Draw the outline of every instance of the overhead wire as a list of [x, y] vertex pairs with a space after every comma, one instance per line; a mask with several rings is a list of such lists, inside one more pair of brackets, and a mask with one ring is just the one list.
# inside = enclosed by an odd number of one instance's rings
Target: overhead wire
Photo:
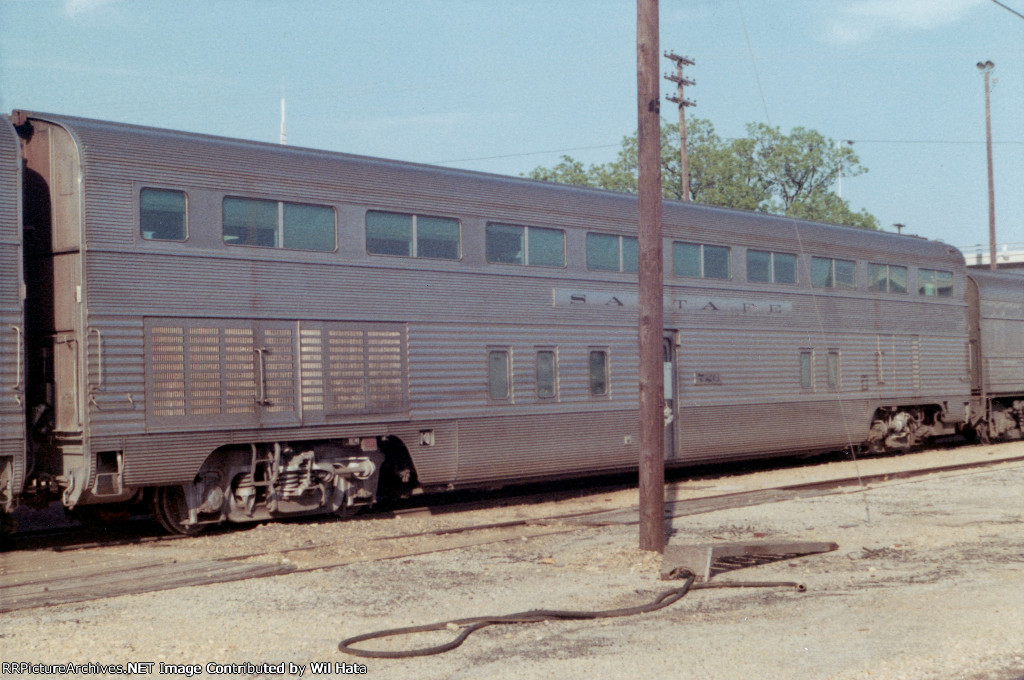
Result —
[[758, 88], [764, 109], [767, 125], [772, 125], [767, 103], [762, 85], [760, 76], [750, 37], [745, 20], [740, 0], [736, 0], [737, 7], [739, 12], [740, 19], [749, 53], [752, 63]]
[[995, 4], [1005, 9], [1015, 15], [1023, 19], [1024, 19], [1024, 14], [1006, 5], [998, 0], [990, 0]]

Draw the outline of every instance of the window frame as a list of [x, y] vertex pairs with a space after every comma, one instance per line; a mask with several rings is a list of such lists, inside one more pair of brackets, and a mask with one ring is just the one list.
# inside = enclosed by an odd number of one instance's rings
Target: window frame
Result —
[[815, 353], [813, 348], [800, 348], [799, 353], [799, 369], [800, 387], [802, 391], [811, 392], [815, 392]]
[[[810, 268], [811, 276], [811, 284], [812, 288], [824, 288], [836, 290], [857, 290], [857, 264], [856, 260], [849, 260], [841, 258], [836, 258], [824, 256], [811, 256]], [[850, 264], [853, 278], [852, 284], [848, 285], [840, 285], [837, 275], [837, 263]], [[817, 283], [815, 267], [816, 262], [829, 262], [828, 282], [824, 283]]]
[[[558, 353], [556, 347], [537, 347], [535, 350], [535, 393], [538, 400], [543, 401], [557, 401], [559, 396]], [[541, 363], [541, 355], [550, 356], [551, 366], [550, 364], [551, 372], [550, 393], [548, 394], [546, 390], [542, 394]]]
[[[181, 189], [150, 186], [141, 186], [137, 194], [137, 209], [136, 214], [138, 221], [138, 234], [142, 240], [150, 242], [183, 243], [190, 240], [190, 222], [189, 218], [190, 202], [188, 192]], [[152, 192], [166, 194], [180, 194], [184, 203], [182, 213], [182, 229], [184, 233], [183, 238], [165, 238], [147, 237], [144, 228], [144, 222], [143, 197], [146, 192]]]
[[[953, 298], [955, 283], [955, 277], [953, 271], [943, 270], [937, 270], [926, 268], [918, 268], [917, 273], [917, 281], [918, 295], [925, 297], [932, 297]], [[948, 286], [942, 288], [939, 275], [946, 275], [948, 278]], [[929, 285], [935, 286], [930, 294], [925, 287]], [[925, 277], [932, 280], [924, 281]]]
[[[439, 215], [414, 213], [380, 209], [369, 209], [364, 212], [363, 223], [364, 246], [367, 254], [374, 256], [397, 257], [453, 262], [462, 261], [464, 256], [463, 243], [463, 226], [461, 218]], [[370, 216], [375, 214], [410, 218], [410, 233], [408, 245], [409, 253], [385, 252], [371, 249], [370, 226]], [[457, 257], [444, 257], [421, 254], [419, 221], [422, 220], [445, 220], [454, 224], [457, 232], [456, 242]]]
[[[590, 398], [595, 399], [605, 399], [609, 398], [611, 394], [610, 373], [610, 353], [608, 347], [589, 347], [587, 358], [588, 376], [588, 393]], [[603, 386], [599, 391], [595, 391], [595, 386], [599, 385], [595, 380], [595, 369], [594, 358], [597, 354], [602, 357], [602, 362], [600, 367], [601, 373], [600, 379]]]
[[[332, 253], [338, 251], [338, 211], [333, 205], [299, 202], [273, 198], [256, 197], [225, 194], [221, 200], [221, 242], [225, 245], [231, 247], [251, 247], [306, 252], [317, 252]], [[274, 233], [274, 245], [244, 242], [233, 242], [228, 240], [226, 213], [228, 201], [246, 202], [257, 204], [273, 204], [275, 217]], [[329, 249], [321, 248], [302, 248], [285, 245], [288, 234], [288, 225], [286, 216], [288, 206], [303, 208], [314, 208], [330, 212], [331, 220], [331, 238], [332, 244]], [[264, 227], [254, 227], [258, 229], [269, 230]]]
[[[799, 285], [799, 269], [798, 265], [799, 259], [795, 253], [791, 253], [778, 251], [771, 251], [752, 248], [747, 248], [746, 252], [747, 282], [754, 283], [764, 283], [776, 285]], [[750, 273], [751, 269], [750, 264], [750, 257], [752, 253], [764, 254], [768, 256], [768, 279], [766, 280], [751, 278]], [[783, 256], [792, 259], [792, 263], [793, 281], [779, 281], [777, 276], [778, 272], [776, 264], [778, 258]]]
[[[638, 237], [626, 236], [619, 234], [611, 234], [603, 232], [587, 232], [585, 239], [586, 265], [588, 271], [617, 273], [636, 274], [639, 268]], [[593, 267], [591, 259], [591, 238], [612, 238], [617, 239], [617, 259], [618, 265], [617, 269]], [[626, 243], [631, 244], [636, 250], [636, 261], [632, 263], [632, 257], [627, 252]], [[636, 264], [634, 269], [627, 268], [627, 264], [631, 265]]]
[[[513, 403], [513, 390], [512, 349], [508, 347], [487, 347], [487, 393], [489, 402]], [[500, 395], [496, 394], [495, 387], [501, 384], [495, 381], [494, 362], [494, 357], [503, 357], [504, 367], [504, 392]]]
[[837, 392], [842, 390], [842, 372], [841, 353], [839, 349], [833, 348], [828, 348], [826, 354], [826, 381], [828, 390]]
[[[729, 281], [733, 280], [732, 247], [714, 244], [672, 241], [672, 266], [673, 276], [683, 278], [696, 278], [719, 281]], [[696, 247], [698, 270], [697, 274], [680, 273], [678, 265], [679, 261], [677, 255], [683, 247]], [[717, 276], [709, 276], [707, 272], [708, 258], [708, 249], [721, 250], [725, 252], [725, 259], [727, 271], [727, 275], [723, 277]]]
[[[905, 295], [909, 293], [909, 268], [902, 265], [897, 265], [869, 262], [868, 265], [868, 273], [867, 288], [870, 292]], [[904, 290], [892, 290], [892, 284], [893, 279], [892, 272], [893, 270], [902, 270], [904, 279]], [[884, 278], [885, 286], [884, 288], [874, 285], [875, 273], [881, 271], [881, 267], [885, 269]]]
[[[518, 266], [547, 267], [554, 269], [563, 269], [567, 267], [566, 248], [566, 234], [564, 229], [556, 227], [543, 227], [500, 222], [487, 222], [485, 226], [485, 258], [488, 264], [500, 264]], [[490, 239], [492, 231], [492, 227], [496, 229], [514, 229], [521, 230], [519, 242], [521, 245], [519, 261], [511, 260], [499, 260], [491, 259]], [[533, 231], [535, 239], [540, 231], [557, 233], [561, 238], [560, 264], [552, 264], [532, 262], [531, 237]]]

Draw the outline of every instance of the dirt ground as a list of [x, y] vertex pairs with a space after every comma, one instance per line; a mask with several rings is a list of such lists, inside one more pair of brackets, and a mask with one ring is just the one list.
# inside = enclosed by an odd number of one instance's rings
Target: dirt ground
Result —
[[[286, 522], [180, 541], [106, 549], [111, 558], [142, 552], [172, 560], [260, 553], [253, 560], [287, 561], [301, 569], [286, 575], [10, 612], [0, 615], [0, 663], [59, 664], [154, 663], [152, 674], [179, 677], [295, 677], [364, 675], [379, 678], [565, 678], [798, 679], [837, 678], [1013, 680], [1024, 677], [1024, 463], [1017, 461], [929, 476], [878, 482], [825, 495], [675, 518], [670, 525], [669, 545], [759, 540], [827, 541], [839, 544], [835, 551], [731, 571], [714, 577], [714, 581], [785, 580], [806, 583], [806, 593], [782, 588], [699, 590], [656, 612], [621, 618], [487, 627], [470, 636], [461, 647], [441, 655], [406, 659], [364, 659], [337, 651], [340, 639], [374, 630], [534, 609], [603, 610], [644, 604], [678, 583], [659, 580], [660, 556], [637, 550], [638, 527], [626, 523], [586, 526], [560, 520], [508, 540], [449, 546], [447, 551], [412, 554], [441, 544], [435, 535], [406, 538], [400, 551], [390, 537], [464, 525], [622, 506], [636, 491], [610, 491], [542, 505], [510, 505], [454, 515], [387, 516], [344, 522]], [[834, 464], [683, 484], [675, 494], [682, 498], [805, 481], [851, 468], [867, 476], [876, 467], [908, 467], [928, 458], [905, 457]], [[920, 455], [955, 461], [1024, 455], [1024, 442]], [[451, 631], [363, 644], [368, 648], [408, 648], [436, 644], [457, 634]]]

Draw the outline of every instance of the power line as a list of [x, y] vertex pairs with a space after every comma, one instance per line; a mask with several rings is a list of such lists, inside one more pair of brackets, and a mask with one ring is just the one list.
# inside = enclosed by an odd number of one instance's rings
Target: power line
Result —
[[745, 37], [750, 57], [753, 65], [755, 76], [765, 113], [767, 125], [771, 126], [771, 120], [766, 99], [762, 85], [756, 61], [740, 0], [736, 0], [737, 8], [739, 12], [741, 23]]
[[990, 0], [994, 3], [1021, 18], [1024, 19], [1024, 14], [1021, 13], [1004, 4], [998, 0]]
[[[859, 144], [870, 143], [903, 144], [919, 144], [923, 145], [927, 144], [938, 145], [970, 145], [985, 144], [985, 140], [897, 140], [875, 139], [854, 139], [853, 141]], [[1011, 140], [1001, 141], [992, 140], [994, 145], [1024, 145], [1024, 141]]]
[[542, 155], [557, 153], [566, 153], [578, 151], [611, 148], [617, 148], [622, 146], [621, 142], [617, 144], [609, 144], [569, 148], [527, 152], [492, 156], [455, 159], [431, 162], [433, 164], [440, 165], [452, 163], [501, 159]]
[[[621, 148], [621, 143], [535, 151], [511, 154], [432, 161], [431, 164], [440, 165], [453, 163], [492, 160], [545, 155], [557, 153], [569, 153], [579, 151], [613, 148]], [[883, 139], [853, 139], [852, 141], [858, 144], [899, 144], [922, 145], [972, 145], [985, 144], [985, 140], [905, 140]], [[1024, 141], [1012, 140], [1001, 141], [993, 140], [993, 145], [1024, 145]], [[740, 138], [722, 138], [726, 141], [733, 141]]]

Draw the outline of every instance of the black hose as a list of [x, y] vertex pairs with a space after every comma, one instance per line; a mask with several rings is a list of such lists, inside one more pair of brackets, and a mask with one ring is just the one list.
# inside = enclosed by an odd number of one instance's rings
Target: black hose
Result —
[[[372, 658], [407, 658], [438, 654], [457, 648], [473, 633], [490, 625], [534, 623], [551, 620], [588, 620], [629, 616], [656, 611], [675, 603], [693, 589], [754, 587], [788, 587], [803, 592], [806, 588], [801, 584], [790, 582], [709, 582], [694, 584], [695, 575], [687, 570], [671, 574], [686, 581], [681, 587], [664, 591], [649, 603], [632, 607], [597, 611], [545, 610], [533, 610], [505, 615], [472, 617], [428, 624], [377, 631], [347, 638], [339, 643], [339, 651], [356, 656]], [[352, 645], [369, 640], [457, 628], [461, 628], [455, 638], [448, 642], [434, 646], [410, 650], [390, 651], [354, 649]]]

